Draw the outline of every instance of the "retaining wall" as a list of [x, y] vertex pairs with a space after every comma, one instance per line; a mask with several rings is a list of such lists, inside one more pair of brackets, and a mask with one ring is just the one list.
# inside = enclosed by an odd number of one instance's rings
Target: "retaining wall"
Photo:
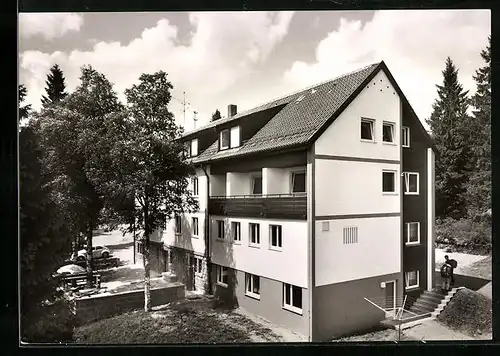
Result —
[[[73, 301], [73, 309], [76, 315], [76, 319], [77, 325], [88, 323], [133, 310], [142, 309], [144, 306], [144, 289], [139, 289], [141, 290], [122, 292], [123, 293], [94, 295], [78, 298]], [[185, 298], [185, 286], [181, 283], [176, 282], [170, 284], [166, 287], [151, 289], [151, 305], [156, 306], [166, 304], [170, 302], [181, 300]]]

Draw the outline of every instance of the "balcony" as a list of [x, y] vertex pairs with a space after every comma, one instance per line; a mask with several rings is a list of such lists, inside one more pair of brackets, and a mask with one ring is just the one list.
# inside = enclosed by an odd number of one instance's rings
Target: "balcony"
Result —
[[247, 195], [225, 196], [216, 196], [210, 197], [208, 208], [209, 214], [222, 216], [239, 217], [251, 217], [281, 219], [290, 219], [307, 220], [307, 198], [305, 194], [273, 194], [271, 195]]

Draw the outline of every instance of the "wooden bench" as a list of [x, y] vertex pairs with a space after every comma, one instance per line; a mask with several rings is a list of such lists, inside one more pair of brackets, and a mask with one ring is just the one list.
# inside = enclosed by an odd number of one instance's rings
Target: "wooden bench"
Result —
[[[85, 287], [87, 282], [87, 273], [78, 273], [80, 274], [75, 274], [62, 277], [62, 282], [64, 286], [68, 285], [73, 288], [77, 288], [79, 289]], [[101, 284], [101, 275], [99, 274], [94, 273], [92, 277], [92, 283], [93, 287], [100, 288]]]

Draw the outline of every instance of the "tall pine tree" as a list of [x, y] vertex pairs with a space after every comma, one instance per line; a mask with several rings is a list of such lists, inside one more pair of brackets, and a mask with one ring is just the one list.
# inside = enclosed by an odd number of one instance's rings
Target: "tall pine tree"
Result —
[[216, 110], [212, 115], [211, 121], [214, 122], [212, 121], [216, 121], [220, 119], [221, 119], [221, 114], [219, 110], [217, 108]]
[[473, 126], [471, 130], [472, 142], [471, 150], [472, 150], [473, 169], [467, 188], [468, 215], [473, 218], [486, 214], [491, 208], [491, 38], [490, 36], [486, 49], [481, 52], [481, 56], [485, 63], [485, 65], [477, 70], [474, 78], [477, 88], [476, 92], [471, 99], [471, 104], [473, 108]]
[[430, 127], [438, 154], [436, 162], [436, 216], [441, 217], [451, 217], [458, 220], [466, 215], [465, 196], [465, 189], [471, 168], [470, 161], [470, 119], [467, 114], [468, 104], [467, 92], [458, 81], [458, 70], [448, 56], [445, 63], [445, 68], [443, 72], [443, 84], [437, 86], [438, 97], [433, 104], [433, 111], [427, 122]]
[[62, 71], [56, 63], [50, 70], [50, 72], [47, 76], [46, 84], [47, 86], [45, 89], [47, 95], [42, 97], [41, 101], [43, 106], [45, 107], [51, 104], [53, 104], [65, 98], [67, 94], [65, 91], [66, 87], [65, 83], [65, 79]]

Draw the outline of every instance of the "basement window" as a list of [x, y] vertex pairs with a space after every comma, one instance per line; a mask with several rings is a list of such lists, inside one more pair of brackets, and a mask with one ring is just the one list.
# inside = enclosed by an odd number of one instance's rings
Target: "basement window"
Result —
[[405, 284], [406, 289], [414, 289], [419, 287], [419, 271], [417, 270], [415, 271], [410, 271], [405, 273], [405, 278], [406, 286]]
[[245, 293], [246, 295], [256, 299], [260, 299], [260, 277], [252, 274], [246, 273], [245, 274], [245, 285], [246, 283]]
[[222, 266], [216, 266], [217, 284], [223, 287], [228, 287], [228, 281], [229, 277], [228, 272], [228, 267]]
[[302, 288], [289, 284], [283, 282], [283, 308], [302, 315]]

